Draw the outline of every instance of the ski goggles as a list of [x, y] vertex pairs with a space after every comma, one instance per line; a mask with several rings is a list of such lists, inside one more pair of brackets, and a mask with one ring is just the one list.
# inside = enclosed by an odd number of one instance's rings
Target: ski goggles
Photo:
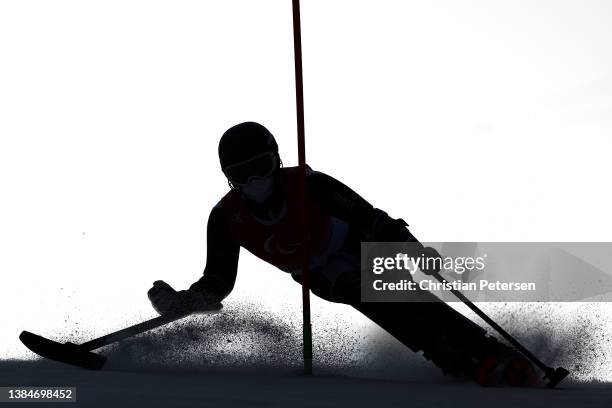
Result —
[[278, 166], [278, 159], [275, 153], [271, 152], [265, 152], [250, 159], [227, 166], [223, 170], [224, 173], [231, 182], [235, 184], [246, 184], [253, 178], [263, 178], [272, 174]]

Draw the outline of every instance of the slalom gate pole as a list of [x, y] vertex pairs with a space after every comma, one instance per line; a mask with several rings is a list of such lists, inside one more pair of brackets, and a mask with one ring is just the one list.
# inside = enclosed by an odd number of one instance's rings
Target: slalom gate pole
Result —
[[302, 262], [303, 338], [303, 350], [304, 374], [308, 375], [312, 374], [312, 336], [310, 302], [309, 255], [307, 227], [308, 227], [308, 214], [306, 178], [305, 142], [304, 119], [303, 84], [302, 73], [301, 29], [300, 18], [300, 5], [299, 0], [292, 0], [294, 53], [296, 96], [297, 120], [298, 152], [300, 209], [301, 248]]

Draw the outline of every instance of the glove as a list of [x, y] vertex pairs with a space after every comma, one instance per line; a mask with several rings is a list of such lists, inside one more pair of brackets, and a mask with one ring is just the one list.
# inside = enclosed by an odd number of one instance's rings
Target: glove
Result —
[[174, 313], [180, 313], [209, 312], [221, 310], [222, 305], [218, 299], [204, 291], [186, 290], [176, 291], [168, 284], [162, 280], [154, 281], [152, 288], [148, 292], [148, 297], [156, 311], [161, 314]]

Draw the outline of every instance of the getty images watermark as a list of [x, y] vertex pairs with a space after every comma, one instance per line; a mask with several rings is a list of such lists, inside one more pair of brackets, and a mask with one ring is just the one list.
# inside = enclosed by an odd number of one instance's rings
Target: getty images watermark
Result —
[[374, 257], [372, 264], [372, 272], [377, 275], [381, 275], [386, 271], [405, 271], [411, 275], [410, 279], [401, 279], [395, 282], [385, 282], [382, 278], [374, 280], [373, 287], [376, 291], [387, 290], [460, 290], [465, 291], [488, 290], [519, 290], [536, 291], [536, 282], [514, 282], [490, 281], [486, 279], [480, 279], [476, 282], [457, 280], [441, 282], [434, 279], [424, 279], [417, 282], [411, 279], [418, 270], [431, 271], [449, 271], [461, 277], [467, 272], [478, 271], [485, 271], [485, 262], [487, 255], [477, 257], [465, 256], [458, 257], [442, 256], [427, 256], [423, 254], [410, 254], [403, 252], [391, 257]]
[[[413, 243], [389, 243], [370, 242], [362, 243], [361, 260], [362, 290], [362, 302], [420, 302], [441, 299], [445, 301], [458, 301], [451, 291], [458, 290], [474, 301], [500, 302], [585, 301], [612, 301], [612, 243], [478, 243], [474, 242], [434, 243], [423, 243], [425, 247], [435, 248], [439, 256], [423, 253], [421, 245]], [[426, 272], [439, 271], [442, 281]], [[437, 297], [429, 296], [430, 291]]]

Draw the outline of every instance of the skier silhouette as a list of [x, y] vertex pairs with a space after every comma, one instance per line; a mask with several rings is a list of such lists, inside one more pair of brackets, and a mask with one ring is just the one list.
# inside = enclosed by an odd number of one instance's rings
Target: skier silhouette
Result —
[[[360, 243], [364, 241], [387, 242], [418, 242], [402, 219], [394, 219], [385, 212], [374, 207], [346, 185], [331, 177], [307, 167], [307, 200], [310, 271], [310, 287], [314, 294], [328, 301], [347, 304], [357, 309], [415, 352], [420, 351], [446, 374], [471, 378], [483, 385], [503, 383], [514, 385], [533, 385], [535, 379], [530, 363], [514, 350], [487, 336], [485, 330], [427, 292], [418, 293], [427, 298], [424, 302], [361, 303]], [[210, 212], [207, 228], [207, 261], [203, 276], [187, 290], [176, 291], [164, 281], [155, 281], [148, 294], [154, 308], [161, 314], [176, 311], [208, 311], [220, 309], [222, 300], [232, 291], [236, 278], [240, 247], [291, 275], [296, 282], [301, 282], [302, 259], [300, 252], [300, 199], [297, 167], [283, 168], [274, 136], [262, 125], [252, 122], [245, 122], [232, 127], [223, 134], [219, 144], [219, 155], [221, 167], [231, 189]]]

